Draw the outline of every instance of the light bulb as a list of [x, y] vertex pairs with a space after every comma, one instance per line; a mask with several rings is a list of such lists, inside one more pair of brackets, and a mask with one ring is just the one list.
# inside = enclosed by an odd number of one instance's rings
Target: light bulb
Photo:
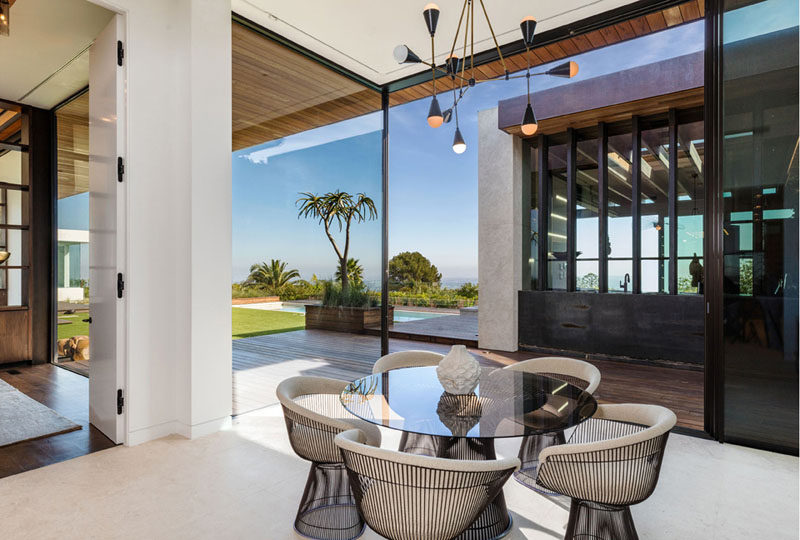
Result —
[[460, 154], [464, 153], [467, 147], [459, 128], [457, 127], [454, 138], [453, 145], [453, 150], [456, 154]]

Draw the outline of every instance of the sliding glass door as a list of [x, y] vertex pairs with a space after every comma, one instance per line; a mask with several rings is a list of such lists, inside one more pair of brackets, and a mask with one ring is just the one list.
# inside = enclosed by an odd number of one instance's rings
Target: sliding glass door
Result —
[[798, 450], [798, 41], [798, 5], [796, 0], [768, 0], [756, 3], [724, 0], [721, 11], [721, 46], [722, 57], [720, 154], [722, 202], [723, 302], [722, 350], [723, 356], [723, 431], [725, 440], [793, 452]]

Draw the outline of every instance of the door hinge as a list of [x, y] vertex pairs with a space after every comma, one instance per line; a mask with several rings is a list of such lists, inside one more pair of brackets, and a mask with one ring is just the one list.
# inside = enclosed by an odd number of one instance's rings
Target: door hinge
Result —
[[117, 414], [120, 415], [123, 413], [124, 402], [123, 391], [122, 389], [118, 389], [117, 392]]
[[117, 276], [117, 295], [118, 299], [123, 297], [123, 293], [125, 286], [124, 282], [123, 275], [122, 273], [118, 273]]
[[124, 53], [124, 47], [122, 42], [118, 40], [117, 45], [117, 60], [118, 66], [122, 66], [123, 65]]
[[125, 170], [123, 158], [118, 156], [117, 165], [118, 182], [123, 182], [123, 178]]

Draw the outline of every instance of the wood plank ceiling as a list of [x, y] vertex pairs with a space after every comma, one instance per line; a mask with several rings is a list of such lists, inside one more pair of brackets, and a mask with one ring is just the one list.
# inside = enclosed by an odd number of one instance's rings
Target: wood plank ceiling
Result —
[[89, 191], [88, 167], [89, 155], [89, 93], [87, 92], [56, 111], [57, 123], [57, 147], [58, 199]]
[[330, 70], [318, 63], [236, 23], [232, 23], [232, 39], [233, 149], [237, 150], [379, 110], [381, 106], [381, 94]]

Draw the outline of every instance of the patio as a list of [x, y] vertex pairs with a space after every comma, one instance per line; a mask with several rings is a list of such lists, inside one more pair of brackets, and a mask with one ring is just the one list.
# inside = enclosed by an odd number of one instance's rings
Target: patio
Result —
[[[352, 380], [370, 374], [373, 364], [380, 356], [380, 341], [377, 337], [316, 330], [298, 331], [240, 339], [233, 342], [233, 415], [239, 415], [261, 408], [276, 404], [275, 390], [280, 381], [296, 375], [318, 376]], [[592, 363], [600, 369], [603, 381], [597, 395], [601, 403], [645, 403], [662, 405], [674, 411], [678, 417], [678, 427], [701, 431], [703, 427], [703, 373], [698, 371], [592, 359]], [[484, 365], [501, 367], [515, 362], [540, 355], [528, 352], [507, 353], [470, 348]], [[444, 353], [450, 349], [450, 345], [399, 339], [390, 339], [390, 351], [421, 349]]]

